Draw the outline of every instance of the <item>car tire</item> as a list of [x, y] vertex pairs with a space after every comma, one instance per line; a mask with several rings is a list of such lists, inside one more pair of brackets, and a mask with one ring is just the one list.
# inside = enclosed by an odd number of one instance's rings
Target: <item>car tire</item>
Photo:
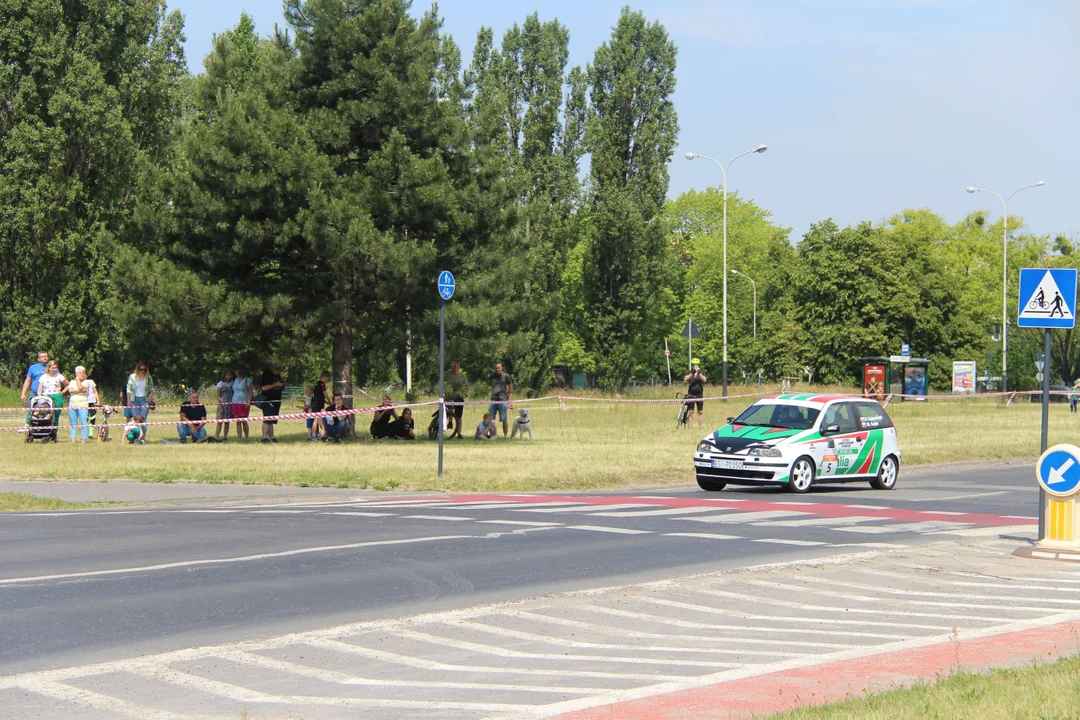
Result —
[[788, 481], [785, 487], [789, 492], [800, 494], [807, 492], [812, 485], [816, 475], [816, 470], [812, 459], [807, 456], [802, 456], [795, 461], [792, 466]]
[[706, 491], [715, 492], [721, 491], [725, 488], [727, 483], [720, 481], [711, 480], [698, 477], [697, 482], [700, 488]]
[[889, 455], [884, 458], [880, 464], [878, 474], [876, 478], [870, 481], [871, 488], [878, 490], [891, 490], [895, 488], [899, 472], [899, 466], [895, 456]]

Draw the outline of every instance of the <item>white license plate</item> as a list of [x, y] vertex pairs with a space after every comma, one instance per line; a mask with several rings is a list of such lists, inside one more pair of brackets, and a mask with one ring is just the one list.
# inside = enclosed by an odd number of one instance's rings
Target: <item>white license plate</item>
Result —
[[745, 467], [743, 461], [729, 460], [713, 460], [712, 464], [713, 468], [741, 470]]

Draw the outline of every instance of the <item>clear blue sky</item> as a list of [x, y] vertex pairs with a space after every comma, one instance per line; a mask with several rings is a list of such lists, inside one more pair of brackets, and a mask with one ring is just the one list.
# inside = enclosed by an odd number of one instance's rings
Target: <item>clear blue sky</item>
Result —
[[[831, 216], [842, 225], [863, 220], [879, 221], [906, 207], [928, 207], [954, 222], [973, 209], [985, 207], [996, 221], [1002, 210], [994, 196], [966, 194], [970, 184], [1006, 193], [1040, 179], [1047, 185], [1018, 195], [1009, 207], [1033, 232], [1079, 234], [1080, 132], [1076, 130], [1080, 104], [1080, 42], [1080, 3], [1072, 0], [688, 0], [644, 0], [630, 5], [663, 22], [679, 48], [676, 103], [682, 130], [671, 168], [671, 195], [720, 183], [720, 170], [710, 163], [683, 159], [686, 150], [713, 156], [723, 161], [764, 142], [770, 151], [740, 159], [731, 171], [730, 186], [769, 210], [798, 239], [810, 223]], [[536, 9], [543, 19], [558, 18], [571, 31], [571, 63], [585, 65], [608, 35], [624, 2], [617, 0], [549, 0], [534, 4], [489, 0], [445, 0], [438, 5], [446, 28], [469, 57], [480, 25], [492, 25], [497, 35]], [[188, 65], [199, 73], [213, 35], [233, 25], [246, 10], [264, 34], [283, 22], [280, 3], [271, 0], [172, 0], [186, 18]]]

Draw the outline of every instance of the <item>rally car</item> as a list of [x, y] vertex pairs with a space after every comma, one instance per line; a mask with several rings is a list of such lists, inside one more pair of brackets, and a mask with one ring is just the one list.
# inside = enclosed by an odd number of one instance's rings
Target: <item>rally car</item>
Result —
[[876, 489], [892, 489], [896, 486], [901, 458], [895, 427], [881, 405], [874, 400], [850, 396], [832, 396], [805, 394], [786, 394], [760, 400], [714, 433], [700, 441], [694, 456], [694, 465], [698, 484], [704, 490], [719, 491], [729, 484], [746, 485], [785, 486], [790, 492], [804, 493], [815, 483], [867, 481]]

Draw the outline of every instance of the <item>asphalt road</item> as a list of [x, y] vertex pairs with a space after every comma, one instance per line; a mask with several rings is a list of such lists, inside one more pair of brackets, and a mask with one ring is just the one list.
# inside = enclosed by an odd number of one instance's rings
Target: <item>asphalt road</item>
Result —
[[894, 492], [872, 491], [864, 484], [827, 487], [799, 496], [763, 489], [733, 489], [713, 494], [687, 488], [644, 494], [587, 493], [558, 496], [521, 495], [366, 498], [323, 503], [10, 514], [0, 516], [0, 675], [113, 659], [216, 642], [233, 642], [270, 634], [310, 630], [338, 623], [388, 618], [575, 589], [590, 588], [791, 559], [911, 545], [949, 538], [1001, 533], [1003, 528], [1031, 524], [1036, 512], [1036, 490], [1031, 466], [907, 471]]

